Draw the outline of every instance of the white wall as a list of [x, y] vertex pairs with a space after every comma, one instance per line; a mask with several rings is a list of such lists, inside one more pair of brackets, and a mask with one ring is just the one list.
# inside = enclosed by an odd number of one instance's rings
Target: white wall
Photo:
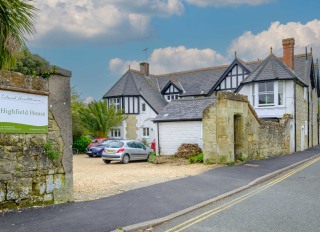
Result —
[[[173, 155], [177, 150], [182, 143], [187, 143], [198, 144], [202, 148], [203, 143], [202, 138], [202, 121], [181, 121], [177, 122], [165, 122], [159, 123], [159, 127], [160, 149], [161, 147], [160, 155]], [[157, 147], [159, 144], [157, 142]]]
[[[151, 142], [155, 139], [156, 139], [157, 134], [156, 131], [156, 124], [152, 121], [157, 115], [151, 107], [141, 98], [140, 99], [140, 114], [138, 115], [137, 116], [138, 140], [140, 140], [144, 138], [148, 141], [149, 145], [151, 145]], [[150, 136], [148, 137], [144, 137], [143, 134], [143, 127], [148, 127], [151, 129], [149, 130]], [[142, 104], [145, 103], [146, 105], [146, 111], [144, 112], [142, 112]]]
[[[276, 106], [259, 107], [258, 104], [258, 86], [256, 82], [255, 87], [255, 105], [253, 105], [253, 101], [251, 92], [252, 88], [251, 84], [250, 84], [243, 86], [239, 93], [248, 96], [248, 98], [251, 104], [260, 118], [281, 118], [285, 114], [290, 114], [294, 115], [294, 82], [292, 81], [285, 81], [284, 84], [284, 105], [280, 106], [274, 105]], [[277, 84], [275, 87], [275, 92], [277, 92]], [[275, 99], [277, 102], [277, 95]]]

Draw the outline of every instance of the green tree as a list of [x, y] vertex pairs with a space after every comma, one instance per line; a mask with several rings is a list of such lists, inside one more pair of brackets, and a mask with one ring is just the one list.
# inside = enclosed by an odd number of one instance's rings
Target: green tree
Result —
[[10, 68], [14, 65], [15, 61], [15, 57], [19, 51], [27, 45], [25, 45], [26, 39], [26, 35], [34, 35], [35, 33], [34, 22], [37, 9], [31, 4], [32, 0], [1, 0], [0, 3], [0, 69]]
[[83, 111], [79, 112], [80, 117], [83, 125], [95, 136], [100, 137], [106, 137], [108, 132], [111, 128], [116, 126], [120, 124], [125, 118], [125, 116], [122, 111], [117, 110], [112, 106], [108, 108], [107, 101], [95, 101], [90, 103]]
[[49, 62], [40, 56], [36, 54], [32, 54], [29, 50], [28, 48], [24, 48], [17, 56], [16, 65], [10, 70], [14, 71], [19, 72], [25, 75], [33, 75], [33, 76], [37, 75], [41, 75], [41, 72], [47, 68], [48, 68], [49, 64]]
[[86, 107], [86, 105], [82, 100], [80, 97], [80, 94], [76, 91], [74, 87], [72, 88], [71, 97], [71, 101], [72, 119], [72, 126], [73, 138], [74, 140], [80, 137], [85, 133], [85, 129], [82, 124], [79, 113], [80, 112]]

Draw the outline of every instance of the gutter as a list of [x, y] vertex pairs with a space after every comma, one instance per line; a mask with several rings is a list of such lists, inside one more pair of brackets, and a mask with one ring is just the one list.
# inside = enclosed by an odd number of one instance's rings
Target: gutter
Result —
[[157, 122], [157, 132], [158, 146], [158, 155], [160, 155], [161, 149], [160, 150], [160, 145], [159, 132], [159, 122]]
[[294, 149], [295, 153], [297, 150], [297, 141], [296, 137], [297, 137], [296, 120], [296, 83], [294, 83], [294, 122], [295, 136], [294, 135], [295, 139], [295, 151]]

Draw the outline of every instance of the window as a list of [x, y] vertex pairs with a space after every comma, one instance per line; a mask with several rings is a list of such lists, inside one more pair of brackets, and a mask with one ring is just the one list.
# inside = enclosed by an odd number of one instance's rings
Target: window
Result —
[[146, 110], [146, 104], [144, 103], [142, 103], [142, 107], [140, 108], [142, 108], [142, 112], [145, 112]]
[[274, 82], [267, 82], [263, 83], [259, 83], [258, 85], [259, 97], [259, 106], [273, 106], [274, 104]]
[[115, 129], [111, 129], [111, 137], [114, 138], [120, 138], [121, 136], [121, 130], [118, 128], [113, 128]]
[[278, 105], [282, 105], [284, 104], [283, 97], [283, 82], [278, 82]]
[[170, 95], [166, 95], [166, 99], [168, 102], [175, 99], [179, 99], [179, 94], [172, 94]]
[[143, 128], [143, 136], [145, 137], [149, 137], [149, 128]]
[[113, 105], [117, 111], [121, 109], [121, 103], [120, 105], [121, 101], [121, 98], [110, 98], [109, 101], [109, 105], [111, 106]]
[[251, 98], [252, 96], [252, 105], [255, 106], [255, 84], [252, 84], [251, 88], [252, 86]]

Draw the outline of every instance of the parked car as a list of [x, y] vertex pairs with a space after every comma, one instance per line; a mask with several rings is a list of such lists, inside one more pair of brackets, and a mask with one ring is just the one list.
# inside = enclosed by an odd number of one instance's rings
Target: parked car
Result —
[[100, 143], [94, 146], [92, 146], [87, 148], [86, 153], [89, 157], [97, 156], [101, 156], [103, 149], [109, 145], [107, 144], [109, 144], [113, 141], [114, 141], [116, 140], [106, 139], [104, 140]]
[[93, 139], [89, 144], [87, 147], [87, 149], [93, 146], [95, 146], [108, 139], [106, 138], [95, 138], [97, 139]]
[[116, 141], [113, 141], [104, 148], [101, 156], [103, 160], [106, 164], [110, 163], [112, 161], [121, 161], [119, 162], [126, 164], [130, 162], [128, 161], [141, 160], [148, 160], [150, 155], [153, 151], [152, 149], [137, 141], [129, 140], [120, 140]]

